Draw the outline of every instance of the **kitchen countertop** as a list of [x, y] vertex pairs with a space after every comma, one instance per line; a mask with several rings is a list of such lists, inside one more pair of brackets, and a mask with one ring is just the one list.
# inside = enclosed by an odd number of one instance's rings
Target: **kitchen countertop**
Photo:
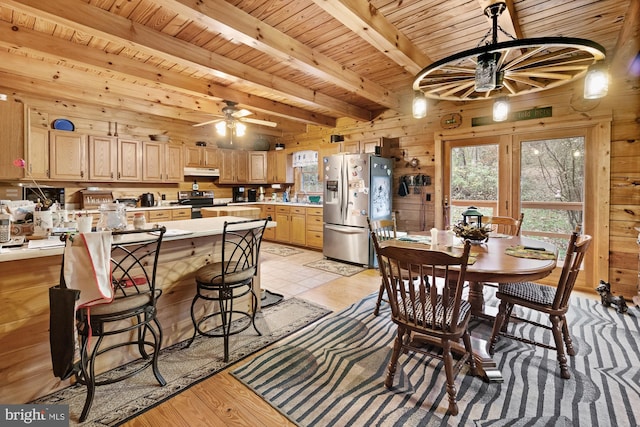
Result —
[[323, 207], [322, 203], [298, 202], [285, 202], [277, 201], [279, 202], [268, 201], [264, 201], [252, 202], [234, 202], [228, 206], [264, 205], [289, 206], [314, 207]]
[[[168, 229], [162, 241], [193, 238], [216, 235], [222, 234], [225, 221], [236, 221], [250, 218], [240, 217], [242, 216], [222, 216], [218, 217], [180, 220], [165, 222], [159, 222], [158, 224], [163, 225]], [[52, 244], [60, 242], [58, 246], [49, 246], [38, 249], [31, 249], [27, 248], [26, 244], [18, 248], [2, 248], [0, 255], [0, 263], [10, 261], [22, 260], [43, 257], [61, 255], [64, 248], [63, 243], [58, 241], [59, 237], [51, 237], [49, 242]], [[267, 226], [269, 228], [277, 226], [275, 222], [270, 221]]]

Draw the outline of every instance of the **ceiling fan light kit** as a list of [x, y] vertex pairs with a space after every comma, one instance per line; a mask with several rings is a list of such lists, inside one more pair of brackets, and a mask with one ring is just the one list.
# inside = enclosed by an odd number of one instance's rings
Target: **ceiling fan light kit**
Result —
[[[420, 110], [423, 103], [422, 98], [456, 101], [482, 100], [515, 96], [551, 89], [568, 83], [586, 75], [584, 95], [585, 99], [594, 99], [606, 95], [608, 80], [604, 61], [606, 54], [605, 48], [593, 41], [579, 38], [559, 37], [545, 37], [516, 39], [502, 30], [511, 40], [498, 42], [498, 17], [507, 7], [505, 1], [495, 1], [484, 9], [484, 14], [492, 20], [491, 41], [478, 47], [454, 54], [433, 63], [421, 70], [414, 79], [413, 86], [414, 93], [413, 116], [418, 119], [426, 116], [426, 110]], [[499, 108], [503, 109], [505, 104], [501, 103]]]
[[215, 124], [217, 134], [224, 137], [227, 133], [227, 128], [231, 131], [233, 135], [240, 137], [245, 135], [247, 127], [243, 122], [255, 124], [262, 126], [273, 127], [277, 127], [277, 123], [265, 120], [256, 119], [245, 117], [254, 113], [246, 109], [241, 109], [237, 108], [237, 103], [232, 101], [224, 101], [226, 106], [222, 108], [223, 116], [219, 116], [220, 118], [199, 123], [193, 125], [194, 127], [203, 126], [209, 124]]

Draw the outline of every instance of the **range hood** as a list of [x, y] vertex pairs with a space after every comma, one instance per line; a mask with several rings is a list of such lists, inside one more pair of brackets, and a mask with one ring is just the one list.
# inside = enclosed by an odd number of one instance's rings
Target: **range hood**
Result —
[[217, 177], [221, 174], [218, 168], [212, 168], [190, 167], [184, 167], [184, 176], [204, 176]]

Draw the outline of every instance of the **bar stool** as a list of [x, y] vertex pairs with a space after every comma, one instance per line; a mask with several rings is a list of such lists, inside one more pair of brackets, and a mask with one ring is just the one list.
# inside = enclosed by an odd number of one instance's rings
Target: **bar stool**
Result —
[[[110, 384], [127, 379], [151, 366], [156, 379], [162, 387], [167, 383], [158, 370], [158, 357], [162, 342], [162, 328], [156, 316], [156, 303], [162, 292], [156, 285], [156, 275], [160, 246], [166, 229], [162, 227], [153, 229], [118, 231], [112, 232], [113, 240], [111, 247], [111, 283], [114, 289], [114, 297], [111, 302], [76, 309], [77, 329], [80, 342], [80, 360], [75, 368], [75, 375], [77, 382], [87, 387], [87, 395], [79, 421], [84, 422], [87, 418], [93, 402], [96, 386]], [[136, 347], [140, 356], [147, 361], [134, 369], [127, 369], [118, 374], [116, 370], [102, 379], [97, 380], [96, 357], [122, 349], [122, 347]], [[110, 339], [103, 343], [104, 338], [119, 334], [125, 338], [118, 341]], [[64, 275], [61, 275], [61, 286], [71, 285], [64, 282]], [[73, 268], [91, 268], [90, 265], [83, 266], [73, 265]]]
[[[258, 270], [259, 251], [264, 231], [269, 219], [254, 219], [234, 222], [224, 222], [222, 245], [222, 252], [220, 260], [204, 266], [196, 271], [196, 294], [193, 298], [190, 311], [194, 329], [194, 333], [187, 347], [191, 345], [198, 334], [210, 337], [224, 337], [224, 361], [229, 362], [229, 336], [237, 334], [252, 326], [259, 335], [262, 335], [255, 324], [255, 317], [258, 306], [258, 298], [253, 288], [253, 282]], [[251, 310], [242, 310], [234, 306], [234, 300], [250, 295], [251, 303]], [[214, 304], [204, 304], [204, 314], [200, 319], [196, 319], [196, 305], [199, 300], [210, 301]], [[219, 316], [219, 327], [215, 327], [205, 330], [205, 322]], [[238, 319], [249, 319], [246, 323], [234, 321], [234, 317]]]

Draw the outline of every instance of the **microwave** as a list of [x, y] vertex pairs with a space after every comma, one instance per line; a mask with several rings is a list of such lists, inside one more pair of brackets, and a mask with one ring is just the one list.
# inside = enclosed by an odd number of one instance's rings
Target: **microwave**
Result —
[[61, 187], [56, 187], [40, 186], [40, 190], [34, 186], [22, 186], [22, 199], [37, 202], [38, 199], [42, 199], [42, 193], [48, 199], [59, 203], [61, 209], [64, 209], [65, 205], [65, 189]]

